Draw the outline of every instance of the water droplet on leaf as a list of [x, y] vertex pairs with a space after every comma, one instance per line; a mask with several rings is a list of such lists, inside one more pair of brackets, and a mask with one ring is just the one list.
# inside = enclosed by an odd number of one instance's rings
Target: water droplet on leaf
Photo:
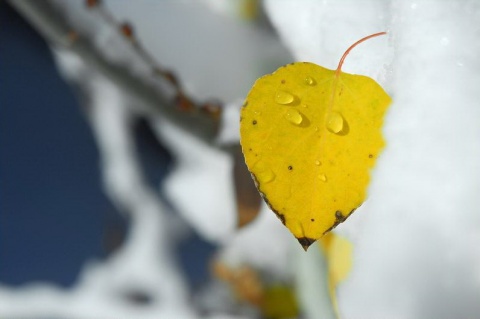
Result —
[[291, 94], [285, 91], [280, 90], [276, 92], [275, 98], [275, 102], [279, 104], [285, 105], [290, 104], [294, 101], [294, 96]]
[[272, 182], [275, 178], [276, 177], [272, 170], [267, 168], [256, 175], [257, 178], [260, 183], [267, 183]]
[[304, 79], [305, 84], [312, 86], [315, 85], [315, 81], [312, 77], [308, 76]]
[[319, 179], [324, 182], [328, 181], [327, 180], [327, 178], [325, 174], [322, 174], [318, 175]]
[[344, 126], [344, 120], [342, 116], [337, 112], [332, 111], [328, 116], [326, 125], [328, 130], [333, 133], [337, 134], [341, 132]]
[[316, 160], [315, 163], [315, 165], [320, 166], [321, 164], [322, 163], [318, 160]]
[[302, 123], [303, 119], [302, 115], [297, 111], [294, 109], [290, 110], [289, 110], [286, 112], [284, 117], [291, 123], [295, 125], [299, 125]]

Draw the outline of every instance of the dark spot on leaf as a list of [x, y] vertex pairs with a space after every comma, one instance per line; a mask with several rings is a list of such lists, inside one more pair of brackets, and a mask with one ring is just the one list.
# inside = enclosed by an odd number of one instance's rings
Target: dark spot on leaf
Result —
[[284, 78], [283, 80], [282, 78], [281, 83], [284, 84], [285, 82]]
[[314, 222], [316, 220], [312, 218], [311, 221]]
[[333, 225], [328, 229], [323, 233], [325, 234], [332, 230], [347, 219], [347, 217], [345, 217], [341, 211], [337, 210], [335, 213], [335, 217], [336, 219]]
[[373, 154], [369, 154], [368, 156], [369, 158], [373, 158]]
[[341, 222], [342, 222], [346, 219], [345, 218], [342, 212], [338, 210], [335, 213], [335, 215], [336, 221]]
[[283, 214], [278, 214], [280, 213], [275, 212], [276, 216], [279, 218], [283, 225], [287, 225], [286, 224], [285, 218]]
[[311, 244], [312, 244], [317, 240], [305, 237], [301, 237], [303, 238], [297, 238], [297, 239], [302, 246], [305, 251], [307, 251], [307, 250]]
[[257, 121], [255, 120], [253, 120], [252, 124], [255, 125], [257, 124]]
[[288, 170], [293, 170], [293, 168], [290, 164], [290, 166], [288, 166]]

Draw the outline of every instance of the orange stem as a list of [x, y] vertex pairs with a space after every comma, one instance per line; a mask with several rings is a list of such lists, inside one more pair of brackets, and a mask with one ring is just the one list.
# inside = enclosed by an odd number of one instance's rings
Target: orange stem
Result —
[[371, 38], [387, 34], [387, 32], [380, 32], [365, 37], [359, 40], [350, 46], [345, 52], [339, 62], [338, 66], [336, 70], [335, 76], [337, 79], [341, 71], [341, 68], [343, 64], [346, 57], [354, 47], [363, 42]]

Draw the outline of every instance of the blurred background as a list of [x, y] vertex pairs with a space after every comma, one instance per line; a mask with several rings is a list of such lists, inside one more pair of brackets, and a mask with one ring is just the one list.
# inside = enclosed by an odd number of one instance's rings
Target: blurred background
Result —
[[[66, 287], [74, 283], [85, 261], [96, 258], [104, 258], [122, 243], [128, 230], [127, 222], [106, 197], [102, 189], [97, 146], [77, 95], [58, 73], [51, 51], [43, 38], [5, 1], [0, 2], [0, 170], [0, 282], [15, 286], [34, 281], [50, 281]], [[172, 159], [169, 153], [156, 139], [144, 121], [135, 123], [135, 133], [139, 151], [150, 185], [157, 187], [169, 169]], [[178, 257], [186, 268], [192, 284], [197, 285], [208, 279], [207, 261], [215, 247], [204, 241], [192, 232], [178, 251]]]

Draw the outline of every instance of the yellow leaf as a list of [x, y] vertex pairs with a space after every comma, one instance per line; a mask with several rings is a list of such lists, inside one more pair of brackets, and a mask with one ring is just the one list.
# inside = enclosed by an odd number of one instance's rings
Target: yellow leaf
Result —
[[343, 60], [353, 47], [366, 39], [383, 34], [383, 32], [359, 40], [345, 52], [336, 70], [330, 70], [309, 62], [291, 63], [280, 68], [272, 74], [266, 75], [257, 80], [249, 93], [241, 110], [241, 125], [240, 129], [242, 149], [246, 163], [262, 196], [270, 207], [306, 249], [316, 240], [345, 220], [365, 200], [367, 187], [369, 183], [369, 172], [384, 145], [381, 129], [385, 112], [392, 100], [372, 78], [340, 72]]
[[339, 312], [335, 290], [339, 283], [347, 277], [352, 267], [352, 245], [348, 240], [333, 233], [329, 233], [324, 236], [320, 242], [320, 245], [326, 257], [328, 264], [328, 285], [330, 297], [337, 317], [339, 317]]

